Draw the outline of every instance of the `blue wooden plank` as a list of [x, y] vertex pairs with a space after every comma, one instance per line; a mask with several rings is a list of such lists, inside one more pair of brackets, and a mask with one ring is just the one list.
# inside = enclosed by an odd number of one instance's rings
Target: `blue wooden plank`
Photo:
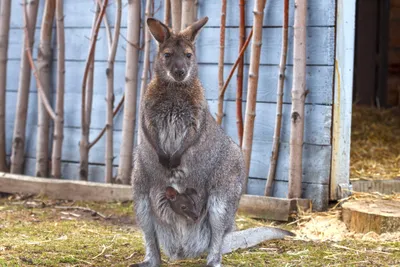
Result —
[[[64, 0], [65, 27], [91, 27], [94, 10], [94, 2], [90, 0], [84, 0], [79, 2], [79, 8], [76, 7], [76, 0]], [[335, 22], [335, 0], [309, 0], [308, 5], [307, 24], [310, 26], [333, 26]], [[206, 26], [219, 27], [220, 23], [220, 18], [221, 2], [213, 0], [204, 0], [199, 1], [198, 12], [198, 17], [208, 16], [210, 19]], [[282, 26], [282, 19], [283, 1], [275, 0], [267, 1], [263, 25], [268, 26]], [[228, 1], [227, 8], [226, 26], [236, 26], [239, 24], [238, 5], [238, 1]], [[12, 1], [12, 6], [11, 27], [15, 28], [22, 27], [22, 7], [19, 1]], [[254, 0], [246, 0], [246, 25], [251, 27], [253, 20]], [[115, 6], [114, 1], [111, 1], [107, 8], [107, 16], [111, 25], [114, 25], [115, 15]], [[127, 9], [126, 7], [128, 0], [122, 0], [122, 18], [121, 25], [125, 27], [127, 20]], [[157, 12], [154, 17], [161, 19], [163, 15], [163, 1], [155, 1], [155, 8]], [[293, 25], [294, 0], [290, 0], [289, 19], [289, 25]], [[42, 18], [44, 1], [40, 1], [38, 18]], [[142, 0], [142, 15], [144, 12], [144, 8], [145, 4]], [[40, 19], [37, 23], [37, 27], [40, 27]]]
[[[308, 66], [306, 81], [309, 92], [306, 98], [306, 103], [321, 104], [332, 104], [333, 69], [333, 66]], [[259, 85], [257, 91], [257, 101], [262, 102], [276, 102], [276, 93], [278, 78], [278, 72], [279, 66], [273, 66], [261, 65], [260, 67], [259, 78]], [[199, 67], [199, 73], [201, 81], [205, 89], [207, 99], [212, 100], [218, 99], [219, 92], [218, 89], [218, 66], [215, 64], [201, 64]], [[293, 66], [287, 66], [285, 80], [283, 101], [286, 103], [291, 103], [291, 92], [293, 76]], [[236, 80], [236, 73], [235, 73], [225, 93], [225, 100], [235, 100], [237, 87]], [[248, 75], [248, 67], [245, 65], [244, 73], [243, 100], [246, 100]], [[225, 81], [233, 65], [225, 65], [224, 71]]]
[[[333, 66], [307, 66], [307, 86], [309, 93], [306, 98], [306, 103], [321, 104], [332, 104]], [[257, 101], [262, 102], [276, 102], [276, 91], [278, 76], [278, 66], [261, 65], [260, 67], [259, 86], [257, 96]], [[216, 100], [218, 97], [218, 64], [199, 64], [199, 71], [200, 79], [205, 89], [206, 98], [210, 100]], [[81, 93], [81, 86], [85, 65], [79, 61], [66, 61], [65, 84], [65, 89], [67, 93]], [[105, 71], [107, 67], [107, 63], [103, 61], [95, 61], [94, 89], [94, 94], [102, 95], [106, 95], [106, 76]], [[20, 60], [10, 60], [8, 64], [8, 68], [7, 91], [15, 91], [18, 89], [18, 71]], [[114, 66], [115, 71], [114, 90], [115, 94], [119, 95], [123, 93], [125, 84], [125, 62], [116, 62]], [[293, 70], [292, 66], [287, 66], [284, 90], [284, 103], [291, 103], [291, 90], [293, 75]], [[225, 100], [236, 100], [236, 74], [234, 74], [225, 94]], [[56, 75], [57, 71], [55, 67], [56, 62], [54, 60], [52, 72], [52, 90], [55, 91], [56, 83]], [[247, 94], [248, 67], [246, 64], [244, 72], [244, 86], [243, 97]], [[224, 75], [226, 80], [233, 64], [226, 64], [224, 70]], [[30, 92], [36, 92], [36, 83], [32, 75]], [[138, 92], [140, 88], [140, 76], [142, 72], [142, 64], [140, 64], [139, 71]]]
[[[334, 28], [318, 27], [308, 27], [307, 40], [307, 64], [312, 65], [328, 65], [332, 66], [334, 61]], [[90, 28], [69, 28], [65, 29], [66, 41], [66, 53], [65, 58], [68, 60], [86, 60], [88, 52], [90, 32]], [[205, 28], [200, 34], [197, 44], [198, 63], [218, 63], [219, 39], [219, 28]], [[281, 45], [281, 28], [265, 28], [263, 31], [263, 43], [261, 53], [260, 64], [279, 64]], [[235, 28], [226, 28], [225, 63], [234, 63], [237, 57], [239, 29]], [[21, 55], [23, 29], [13, 29], [10, 38], [9, 51], [8, 56], [12, 59], [18, 59]], [[105, 29], [100, 29], [99, 36], [96, 46], [96, 51], [95, 58], [99, 60], [107, 61], [108, 53], [107, 39], [105, 35]], [[116, 56], [116, 60], [125, 61], [125, 51], [126, 41], [121, 37]], [[289, 31], [288, 64], [292, 65], [293, 49], [293, 34], [292, 27]], [[249, 62], [250, 53], [246, 50], [245, 57], [245, 62]], [[34, 53], [37, 53], [38, 42], [34, 43]], [[152, 55], [156, 52], [153, 40]], [[126, 27], [120, 33], [126, 36]], [[35, 40], [38, 41], [38, 31], [37, 30]]]
[[[305, 143], [321, 145], [331, 145], [331, 125], [332, 121], [331, 112], [331, 106], [311, 105], [305, 105], [305, 120], [304, 141]], [[254, 133], [253, 139], [256, 141], [272, 141], [274, 127], [274, 123], [276, 118], [276, 105], [273, 103], [257, 103]], [[224, 106], [224, 112], [226, 115], [223, 119], [223, 127], [228, 134], [237, 137], [236, 122], [236, 102], [225, 101]], [[290, 132], [290, 114], [291, 104], [283, 104], [282, 121], [281, 142], [289, 142]], [[210, 110], [214, 117], [217, 109], [217, 101], [209, 101]], [[243, 103], [243, 112], [245, 112], [245, 103]]]
[[[69, 162], [62, 162], [61, 171], [61, 179], [74, 180], [79, 180], [79, 163]], [[95, 165], [91, 164], [89, 167], [89, 181], [94, 182], [104, 183], [104, 179], [105, 169], [104, 165]], [[37, 159], [33, 158], [25, 157], [24, 170], [24, 174], [31, 176], [35, 176], [36, 160]], [[113, 175], [115, 176], [117, 173], [117, 169], [115, 166], [113, 169]]]

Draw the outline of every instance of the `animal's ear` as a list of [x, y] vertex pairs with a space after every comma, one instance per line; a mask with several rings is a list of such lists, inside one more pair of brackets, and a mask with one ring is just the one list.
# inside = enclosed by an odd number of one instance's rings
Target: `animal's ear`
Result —
[[147, 20], [147, 24], [151, 34], [155, 38], [158, 43], [162, 43], [170, 37], [170, 31], [168, 27], [164, 24], [158, 20], [153, 18], [148, 18]]
[[166, 197], [168, 200], [175, 201], [177, 193], [177, 192], [174, 188], [169, 186], [169, 187], [166, 188]]
[[187, 188], [185, 192], [187, 195], [197, 195], [197, 191], [195, 189], [191, 188]]
[[200, 31], [203, 27], [208, 21], [208, 17], [204, 17], [202, 18], [190, 25], [185, 29], [182, 31], [183, 35], [191, 41], [194, 42]]

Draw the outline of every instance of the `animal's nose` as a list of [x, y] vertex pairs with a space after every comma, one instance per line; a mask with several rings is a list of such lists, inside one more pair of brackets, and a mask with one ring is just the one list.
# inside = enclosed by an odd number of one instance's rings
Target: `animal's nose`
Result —
[[183, 76], [185, 74], [185, 70], [182, 68], [175, 68], [175, 70], [174, 71], [177, 76]]

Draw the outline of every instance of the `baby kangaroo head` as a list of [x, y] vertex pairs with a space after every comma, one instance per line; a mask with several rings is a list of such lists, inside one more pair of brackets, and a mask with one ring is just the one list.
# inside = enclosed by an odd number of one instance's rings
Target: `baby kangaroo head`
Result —
[[169, 202], [171, 207], [174, 212], [180, 215], [185, 217], [190, 220], [194, 221], [194, 222], [198, 220], [199, 216], [199, 212], [197, 211], [196, 204], [193, 199], [193, 197], [197, 196], [197, 194], [196, 190], [189, 188], [191, 189], [186, 189], [185, 193], [181, 194], [178, 193], [175, 189], [171, 187], [167, 187], [166, 190], [166, 197]]
[[201, 29], [208, 21], [208, 17], [204, 17], [190, 25], [185, 29], [177, 33], [174, 32], [164, 24], [158, 20], [153, 18], [147, 18], [147, 25], [152, 35], [157, 42], [159, 47], [158, 53], [154, 65], [154, 69], [157, 76], [159, 78], [166, 81], [180, 83], [189, 81], [196, 77], [197, 77], [197, 65], [195, 51], [195, 41]]

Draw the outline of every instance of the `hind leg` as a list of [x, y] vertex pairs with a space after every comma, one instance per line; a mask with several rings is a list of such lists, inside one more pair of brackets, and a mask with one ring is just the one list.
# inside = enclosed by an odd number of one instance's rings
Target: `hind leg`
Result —
[[161, 258], [159, 244], [156, 234], [154, 225], [152, 221], [151, 211], [150, 200], [147, 196], [142, 196], [139, 201], [135, 201], [135, 206], [136, 218], [139, 225], [142, 230], [144, 235], [145, 245], [145, 258], [143, 262], [135, 264], [129, 266], [136, 267], [156, 267], [160, 266], [161, 262]]

